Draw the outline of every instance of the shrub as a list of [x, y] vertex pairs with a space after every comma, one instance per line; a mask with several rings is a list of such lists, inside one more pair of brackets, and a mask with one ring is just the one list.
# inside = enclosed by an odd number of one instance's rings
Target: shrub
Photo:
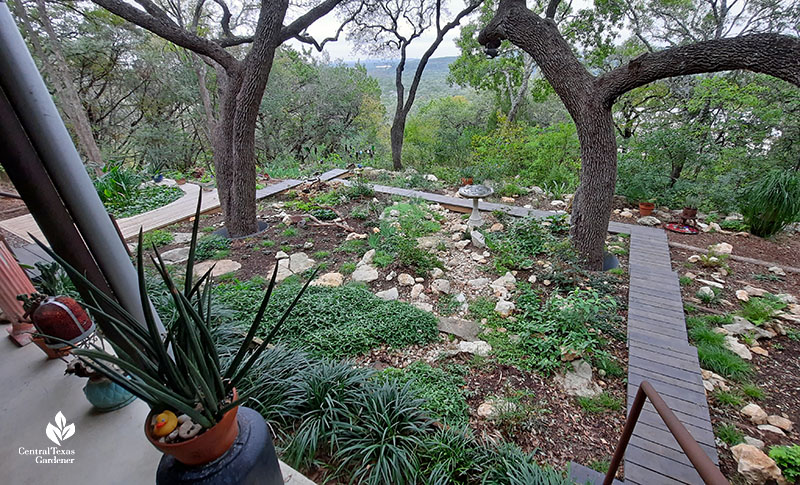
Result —
[[791, 446], [774, 446], [770, 448], [769, 455], [776, 463], [781, 470], [782, 474], [788, 481], [796, 483], [800, 478], [800, 445], [793, 445]]
[[742, 406], [743, 402], [740, 396], [736, 394], [729, 391], [717, 390], [719, 391], [715, 391], [713, 395], [716, 400], [721, 404], [737, 408]]
[[[555, 252], [556, 249], [560, 249], [559, 244], [565, 235], [563, 220], [564, 216], [553, 216], [543, 221], [533, 217], [516, 220], [508, 224], [505, 231], [486, 234], [487, 245], [494, 254], [495, 269], [500, 273], [515, 269], [528, 269], [533, 267], [535, 256], [547, 252]], [[569, 254], [569, 246], [565, 250]]]
[[749, 364], [740, 357], [724, 347], [713, 345], [701, 344], [697, 346], [698, 356], [702, 367], [717, 373], [725, 377], [731, 378], [735, 380], [741, 380], [747, 378], [752, 374], [752, 370]]
[[770, 298], [766, 297], [752, 297], [742, 305], [741, 315], [748, 320], [756, 325], [760, 325], [770, 320], [778, 310], [785, 308], [786, 304], [775, 298]]
[[742, 392], [748, 397], [752, 399], [759, 400], [763, 400], [766, 395], [765, 391], [755, 384], [751, 383], [746, 383], [741, 386]]
[[752, 234], [762, 237], [769, 237], [779, 232], [788, 224], [796, 220], [800, 214], [800, 176], [794, 171], [775, 170], [769, 173], [751, 185], [745, 193], [741, 209], [745, 222], [749, 227]]
[[356, 267], [356, 263], [350, 262], [346, 262], [341, 264], [340, 271], [343, 275], [347, 275], [351, 274], [355, 271]]

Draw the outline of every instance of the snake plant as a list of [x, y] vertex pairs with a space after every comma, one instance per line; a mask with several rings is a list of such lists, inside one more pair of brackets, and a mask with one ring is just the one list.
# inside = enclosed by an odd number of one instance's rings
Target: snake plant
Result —
[[239, 384], [275, 336], [310, 283], [312, 276], [279, 319], [273, 322], [268, 336], [253, 349], [255, 335], [260, 327], [275, 284], [278, 269], [276, 265], [262, 302], [234, 358], [224, 369], [211, 335], [212, 323], [211, 269], [193, 282], [194, 260], [202, 195], [198, 200], [183, 288], [179, 291], [155, 245], [151, 259], [172, 297], [178, 316], [165, 332], [160, 329], [146, 292], [142, 234], [140, 229], [136, 259], [139, 289], [145, 322], [141, 322], [127, 311], [114, 299], [95, 286], [78, 271], [39, 241], [39, 245], [61, 264], [70, 276], [87, 287], [93, 301], [84, 301], [111, 340], [114, 355], [96, 347], [71, 351], [94, 369], [144, 401], [154, 410], [170, 409], [179, 414], [186, 414], [196, 423], [208, 429], [218, 422], [226, 412], [247, 399], [249, 392], [240, 392], [238, 399], [233, 400], [233, 388]]

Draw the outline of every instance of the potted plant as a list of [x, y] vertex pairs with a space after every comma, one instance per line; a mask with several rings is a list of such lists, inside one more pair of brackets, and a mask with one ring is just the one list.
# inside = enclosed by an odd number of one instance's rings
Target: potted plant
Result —
[[655, 208], [655, 204], [654, 199], [645, 199], [639, 201], [639, 212], [642, 217], [650, 216]]
[[[111, 344], [116, 356], [98, 347], [72, 350], [89, 367], [147, 403], [151, 411], [142, 423], [146, 437], [161, 452], [174, 458], [162, 457], [157, 481], [174, 482], [176, 474], [187, 473], [188, 467], [225, 467], [226, 472], [239, 476], [249, 467], [257, 471], [264, 484], [282, 483], [276, 454], [262, 417], [258, 416], [265, 438], [252, 430], [251, 422], [237, 418], [241, 403], [249, 397], [247, 389], [239, 395], [237, 388], [266, 349], [312, 280], [312, 276], [262, 341], [253, 344], [276, 282], [277, 264], [259, 309], [233, 358], [224, 362], [218, 354], [211, 332], [214, 323], [212, 319], [211, 269], [194, 281], [193, 274], [200, 210], [201, 196], [198, 201], [183, 288], [179, 289], [154, 244], [152, 262], [171, 295], [175, 308], [176, 318], [162, 334], [147, 298], [141, 230], [137, 252], [138, 281], [146, 322], [140, 322], [113, 299], [92, 285], [81, 273], [40, 243], [43, 248], [74, 278], [90, 288], [94, 302], [85, 304], [98, 318], [104, 331], [112, 330], [117, 337]], [[246, 422], [248, 431], [239, 437], [239, 422]], [[246, 465], [231, 463], [236, 460], [252, 460]], [[255, 444], [243, 441], [255, 437], [262, 441]], [[249, 446], [258, 446], [257, 450], [243, 451]], [[245, 407], [248, 416], [257, 413]], [[97, 303], [114, 311], [103, 311]]]
[[684, 207], [683, 207], [681, 216], [685, 219], [695, 219], [697, 215], [700, 198], [695, 195], [688, 195], [685, 200]]
[[86, 312], [73, 298], [66, 296], [48, 296], [38, 293], [16, 295], [17, 299], [21, 301], [25, 312], [24, 317], [30, 319], [34, 326], [37, 334], [33, 338], [34, 343], [42, 349], [47, 355], [51, 359], [64, 357], [70, 353], [74, 345], [81, 343], [94, 333], [95, 325]]
[[461, 174], [460, 172], [461, 180], [461, 185], [464, 186], [473, 184], [475, 170], [473, 166], [468, 166], [461, 169]]

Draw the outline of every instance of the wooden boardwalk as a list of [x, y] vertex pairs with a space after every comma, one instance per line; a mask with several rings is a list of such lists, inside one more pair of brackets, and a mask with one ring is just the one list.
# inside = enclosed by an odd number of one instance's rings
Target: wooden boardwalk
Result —
[[[140, 229], [146, 232], [165, 227], [189, 218], [194, 215], [196, 210], [198, 193], [202, 190], [200, 186], [190, 183], [179, 186], [184, 192], [184, 196], [177, 200], [160, 208], [130, 217], [116, 220], [125, 240], [137, 235]], [[44, 242], [44, 237], [36, 222], [30, 214], [21, 216], [0, 222], [1, 228], [28, 242], [33, 243], [31, 235]], [[256, 191], [256, 201], [303, 184], [303, 180], [288, 179], [267, 186]], [[219, 194], [216, 189], [203, 192], [201, 214], [220, 208]], [[347, 173], [345, 169], [334, 169], [319, 175], [320, 180], [327, 181]]]
[[[664, 230], [610, 221], [609, 232], [630, 234], [628, 324], [628, 411], [642, 380], [649, 381], [715, 464], [719, 462], [696, 350], [688, 341], [678, 277], [672, 269], [667, 237]], [[649, 401], [641, 413], [625, 455], [625, 483], [644, 485], [702, 484], [703, 482]], [[422, 199], [460, 210], [470, 211], [473, 204], [470, 200], [375, 184], [375, 192]], [[557, 213], [481, 201], [479, 210], [490, 211], [499, 210], [518, 217], [547, 217]], [[602, 475], [573, 462], [569, 476], [578, 483], [602, 483]]]

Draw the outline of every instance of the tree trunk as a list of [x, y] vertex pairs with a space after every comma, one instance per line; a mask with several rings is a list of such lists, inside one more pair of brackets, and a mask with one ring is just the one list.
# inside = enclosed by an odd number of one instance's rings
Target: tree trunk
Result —
[[598, 99], [586, 102], [586, 110], [576, 123], [581, 149], [582, 166], [579, 186], [573, 201], [571, 236], [575, 247], [584, 259], [588, 268], [596, 270], [602, 269], [603, 253], [611, 211], [616, 180], [617, 148], [611, 109], [601, 105]]
[[509, 122], [514, 122], [518, 114], [521, 105], [527, 92], [529, 80], [532, 74], [534, 65], [533, 58], [527, 54], [523, 54], [525, 60], [522, 80], [521, 85], [512, 101], [511, 107], [507, 118]]
[[79, 95], [72, 81], [68, 65], [55, 32], [51, 23], [43, 0], [37, 0], [36, 3], [42, 27], [47, 35], [47, 46], [53, 55], [51, 59], [48, 55], [37, 34], [31, 27], [29, 18], [21, 2], [14, 2], [16, 14], [21, 18], [34, 51], [40, 59], [42, 67], [49, 78], [57, 95], [56, 100], [75, 136], [79, 147], [92, 169], [97, 175], [101, 174], [104, 161], [99, 148], [96, 143], [88, 117]]
[[404, 139], [404, 131], [406, 120], [406, 115], [402, 110], [398, 110], [395, 115], [390, 132], [390, 138], [392, 155], [393, 167], [395, 171], [403, 170], [402, 159], [402, 150]]

